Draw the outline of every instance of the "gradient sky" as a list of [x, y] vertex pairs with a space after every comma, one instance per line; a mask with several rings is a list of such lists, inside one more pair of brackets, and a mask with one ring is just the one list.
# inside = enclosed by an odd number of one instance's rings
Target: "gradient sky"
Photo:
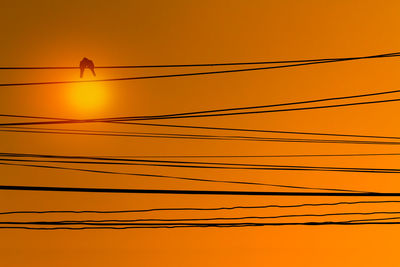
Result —
[[[1, 38], [0, 66], [77, 66], [83, 57], [88, 57], [98, 65], [179, 64], [360, 56], [400, 51], [399, 1], [296, 1], [292, 0], [268, 1], [194, 1], [117, 1], [22, 1], [2, 1], [0, 21]], [[196, 266], [392, 266], [398, 262], [398, 226], [292, 226], [231, 229], [161, 229], [110, 231], [48, 231], [0, 230], [0, 265], [9, 266]], [[398, 58], [326, 64], [297, 68], [193, 77], [85, 84], [19, 87], [1, 87], [0, 92], [0, 113], [60, 117], [86, 118], [159, 114], [268, 104], [398, 89], [400, 65]], [[74, 155], [245, 155], [327, 153], [396, 153], [396, 146], [328, 144], [275, 143], [198, 140], [186, 140], [53, 135], [1, 132], [0, 152], [40, 153]], [[280, 130], [328, 132], [399, 136], [398, 102], [336, 109], [239, 116], [220, 118], [202, 118], [171, 121], [188, 124]], [[203, 196], [115, 195], [71, 193], [35, 193], [4, 191], [0, 193], [0, 210], [98, 209], [103, 210], [190, 206], [204, 207], [338, 201], [344, 198], [322, 197], [315, 198]], [[104, 167], [105, 170], [119, 170], [205, 178], [225, 178], [309, 186], [331, 187], [377, 191], [399, 191], [400, 185], [395, 174], [372, 174], [284, 171], [203, 170], [141, 167]], [[54, 186], [183, 189], [270, 190], [262, 187], [212, 184], [96, 174], [85, 174], [67, 171], [1, 166], [1, 184]], [[230, 161], [271, 164], [392, 168], [398, 167], [398, 157], [364, 157], [360, 158], [240, 159]], [[69, 80], [79, 79], [79, 70], [52, 70], [4, 71], [0, 71], [0, 83]], [[227, 216], [254, 215], [264, 216], [282, 213], [321, 213], [339, 211], [398, 210], [397, 205], [325, 208], [307, 208], [290, 211], [272, 210], [222, 213]], [[167, 69], [141, 70], [119, 70], [99, 69], [96, 74], [99, 79], [181, 72]], [[174, 130], [94, 124], [62, 127], [67, 128], [157, 132], [183, 132]], [[204, 212], [200, 215], [188, 212], [147, 215], [173, 217], [214, 216], [222, 214]], [[3, 219], [35, 219], [35, 216], [8, 216]], [[195, 131], [184, 131], [188, 133], [210, 133]], [[93, 79], [87, 71], [85, 79]], [[58, 220], [61, 216], [47, 216]]]

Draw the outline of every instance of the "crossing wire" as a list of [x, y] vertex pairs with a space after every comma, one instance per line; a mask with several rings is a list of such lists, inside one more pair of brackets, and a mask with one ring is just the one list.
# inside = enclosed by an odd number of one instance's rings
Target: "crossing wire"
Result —
[[212, 190], [195, 190], [153, 189], [138, 189], [116, 188], [94, 188], [72, 187], [60, 187], [38, 186], [24, 186], [0, 185], [0, 190], [25, 191], [59, 192], [97, 193], [126, 194], [163, 194], [186, 195], [223, 195], [246, 196], [293, 196], [291, 197], [301, 196], [316, 197], [314, 196], [339, 197], [337, 196], [346, 197], [400, 197], [400, 192], [288, 192], [266, 191], [234, 191]]
[[301, 63], [283, 65], [263, 67], [251, 68], [247, 68], [215, 71], [197, 72], [174, 74], [156, 75], [131, 77], [113, 78], [108, 79], [86, 80], [58, 81], [33, 82], [11, 83], [4, 83], [0, 84], [0, 87], [19, 86], [49, 85], [61, 84], [82, 83], [104, 82], [121, 81], [133, 80], [154, 79], [164, 78], [183, 77], [204, 75], [208, 75], [228, 73], [244, 72], [274, 69], [286, 68], [327, 63], [339, 62], [355, 60], [364, 59], [380, 58], [391, 57], [395, 57], [399, 56], [399, 53], [392, 53], [388, 54], [384, 54], [369, 56], [337, 59], [316, 61]]
[[262, 209], [277, 208], [279, 209], [292, 208], [315, 207], [326, 206], [355, 205], [364, 204], [399, 204], [400, 201], [392, 200], [378, 200], [376, 201], [346, 201], [326, 203], [306, 203], [287, 205], [282, 205], [272, 204], [268, 205], [248, 206], [241, 206], [219, 207], [203, 208], [205, 207], [191, 207], [169, 208], [154, 208], [146, 209], [124, 210], [46, 210], [38, 211], [40, 210], [18, 211], [8, 211], [0, 212], [0, 215], [21, 214], [31, 214], [72, 213], [78, 213], [76, 214], [85, 213], [103, 214], [126, 213], [144, 213], [151, 212], [174, 211], [215, 211], [243, 209]]
[[[147, 65], [124, 65], [102, 66], [96, 66], [97, 69], [121, 69], [134, 68], [132, 69], [141, 68], [169, 68], [192, 67], [203, 67], [226, 66], [254, 65], [273, 64], [298, 63], [308, 62], [331, 61], [341, 61], [362, 59], [382, 57], [395, 57], [399, 55], [399, 51], [394, 53], [390, 53], [372, 56], [339, 58], [332, 58], [310, 59], [291, 60], [269, 61], [243, 62], [212, 63], [185, 64], [169, 64]], [[0, 70], [38, 70], [53, 69], [57, 70], [62, 69], [80, 69], [80, 66], [27, 66], [25, 67], [0, 67]]]

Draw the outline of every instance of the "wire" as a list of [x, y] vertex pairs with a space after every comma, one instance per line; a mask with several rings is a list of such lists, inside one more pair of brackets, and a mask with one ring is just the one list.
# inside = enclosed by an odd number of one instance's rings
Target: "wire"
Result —
[[[84, 161], [40, 160], [18, 159], [6, 159], [2, 158], [0, 161], [0, 165], [7, 165], [24, 166], [45, 168], [66, 169], [64, 167], [41, 165], [34, 165], [22, 164], [8, 163], [8, 161], [15, 162], [30, 162], [45, 163], [78, 164], [93, 164], [116, 165], [148, 166], [157, 167], [193, 168], [208, 169], [218, 169], [241, 170], [270, 170], [289, 171], [287, 170], [296, 171], [315, 171], [338, 172], [375, 173], [395, 174], [400, 173], [400, 169], [386, 168], [364, 168], [354, 167], [350, 168], [346, 167], [337, 167], [315, 166], [283, 165], [261, 164], [250, 164], [210, 162], [205, 163], [203, 162], [189, 162], [167, 161], [157, 161], [133, 159], [128, 159], [133, 162], [114, 162], [100, 161], [94, 162], [88, 161]], [[103, 171], [102, 170], [84, 169], [78, 169], [68, 168], [68, 169], [82, 171], [112, 174], [127, 174], [127, 173]]]
[[[194, 112], [176, 113], [172, 114], [151, 116], [133, 117], [122, 117], [106, 118], [109, 120], [127, 119], [129, 118], [133, 119], [142, 118], [149, 118], [170, 117], [192, 115], [204, 114], [220, 112], [242, 110], [267, 108], [297, 105], [316, 103], [330, 101], [341, 100], [359, 98], [366, 97], [382, 95], [398, 93], [400, 92], [400, 90], [391, 90], [389, 91], [384, 91], [372, 93], [364, 94], [352, 95], [348, 96], [336, 97], [317, 99], [301, 101], [290, 102], [264, 105], [243, 107], [231, 108], [219, 109], [198, 111]], [[47, 117], [42, 117], [45, 118]], [[49, 119], [51, 118], [46, 118]]]
[[[281, 112], [296, 111], [309, 110], [322, 109], [333, 108], [353, 106], [359, 105], [374, 104], [383, 103], [396, 102], [400, 101], [399, 97], [394, 99], [388, 99], [373, 101], [357, 102], [341, 104], [330, 105], [320, 106], [316, 106], [296, 108], [282, 109], [271, 110], [261, 111], [236, 112], [229, 113], [215, 114], [190, 115], [186, 116], [175, 116], [153, 117], [147, 118], [129, 119], [132, 120], [149, 120], [170, 119], [193, 118], [216, 117], [236, 115], [242, 115], [257, 114], [270, 113]], [[126, 119], [121, 119], [121, 121], [129, 121]], [[118, 119], [109, 121], [119, 121]], [[102, 121], [97, 121], [100, 122]]]
[[29, 167], [38, 167], [55, 169], [72, 170], [77, 171], [99, 173], [106, 174], [123, 175], [127, 175], [143, 177], [149, 177], [165, 179], [171, 179], [192, 181], [201, 182], [223, 183], [234, 184], [251, 185], [264, 186], [284, 188], [298, 189], [309, 190], [322, 190], [331, 191], [354, 192], [366, 192], [364, 191], [344, 189], [313, 187], [297, 186], [291, 185], [275, 184], [255, 182], [250, 182], [230, 180], [218, 180], [199, 178], [186, 177], [182, 177], [162, 175], [151, 174], [135, 173], [119, 172], [105, 171], [86, 169], [68, 168], [64, 167], [52, 166], [34, 165], [14, 164], [0, 163], [0, 165], [22, 166]]
[[103, 82], [117, 81], [138, 80], [148, 79], [163, 78], [183, 77], [205, 75], [218, 74], [229, 73], [244, 72], [261, 70], [285, 68], [294, 67], [327, 63], [347, 61], [354, 60], [362, 59], [366, 59], [386, 57], [395, 57], [399, 56], [398, 53], [392, 53], [390, 54], [386, 54], [370, 56], [365, 57], [349, 58], [345, 58], [338, 60], [337, 59], [331, 60], [314, 61], [310, 62], [293, 64], [274, 66], [251, 68], [237, 69], [216, 71], [198, 72], [175, 74], [157, 75], [147, 76], [127, 77], [106, 79], [90, 80], [59, 81], [34, 82], [20, 83], [6, 83], [0, 84], [0, 87], [17, 86], [45, 85], [62, 84], [80, 83]]
[[337, 61], [318, 61], [316, 62], [312, 62], [295, 64], [275, 66], [264, 67], [250, 68], [239, 69], [227, 70], [216, 71], [198, 72], [187, 73], [175, 74], [157, 75], [145, 76], [127, 77], [117, 78], [101, 79], [93, 80], [82, 80], [60, 81], [53, 81], [37, 82], [15, 83], [4, 83], [0, 84], [0, 87], [19, 86], [45, 85], [65, 84], [80, 83], [105, 82], [136, 80], [153, 79], [164, 78], [183, 77], [204, 75], [219, 74], [227, 73], [244, 72], [261, 70], [274, 69], [293, 67], [308, 65], [336, 62]]
[[[355, 153], [353, 154], [282, 154], [260, 155], [165, 155], [155, 156], [153, 155], [149, 156], [145, 155], [145, 156], [141, 155], [123, 156], [116, 156], [122, 158], [278, 158], [285, 157], [283, 158], [310, 157], [351, 157], [374, 156], [400, 156], [400, 153]], [[109, 157], [107, 156], [100, 156], [103, 157]]]
[[[372, 58], [381, 57], [394, 57], [398, 56], [399, 52], [391, 53], [373, 56], [361, 57], [334, 58], [314, 59], [291, 60], [271, 61], [244, 62], [218, 63], [211, 63], [189, 64], [177, 64], [155, 65], [130, 65], [108, 66], [96, 66], [97, 69], [115, 69], [138, 68], [165, 68], [188, 67], [203, 67], [226, 66], [249, 65], [275, 64], [294, 63], [310, 62], [317, 61], [337, 61], [352, 60]], [[0, 67], [0, 70], [29, 70], [58, 69], [79, 69], [80, 67], [75, 66], [71, 66], [67, 67], [63, 66], [54, 67], [56, 66], [39, 67]]]
[[[349, 154], [282, 154], [260, 155], [133, 155], [125, 156], [127, 155], [119, 156], [98, 156], [95, 158], [117, 158], [121, 160], [132, 158], [139, 158], [137, 159], [144, 158], [271, 158], [290, 157], [288, 158], [295, 157], [348, 157], [371, 156], [400, 156], [400, 153], [351, 153]], [[11, 153], [0, 152], [0, 156], [13, 156], [13, 157], [30, 155], [29, 154]], [[80, 157], [86, 158], [91, 157], [86, 155]]]
[[50, 228], [28, 227], [19, 227], [21, 226], [14, 227], [10, 226], [0, 227], [0, 229], [14, 229], [37, 230], [116, 230], [139, 229], [161, 229], [184, 228], [200, 228], [215, 227], [220, 228], [243, 227], [248, 227], [271, 226], [294, 226], [305, 225], [309, 226], [330, 225], [396, 225], [400, 224], [400, 222], [362, 222], [358, 223], [340, 222], [307, 222], [303, 223], [271, 223], [255, 224], [251, 223], [243, 224], [228, 224], [220, 225], [222, 224], [214, 225], [175, 225], [162, 225], [140, 226], [114, 227], [109, 226], [93, 227], [54, 227]]
[[19, 214], [36, 214], [59, 213], [86, 213], [103, 214], [126, 213], [138, 213], [170, 211], [218, 211], [225, 210], [248, 209], [257, 209], [280, 208], [278, 209], [287, 208], [298, 208], [309, 207], [330, 206], [349, 205], [368, 204], [377, 204], [400, 203], [400, 201], [392, 200], [384, 200], [382, 201], [359, 201], [347, 202], [319, 203], [307, 203], [288, 205], [275, 205], [245, 206], [218, 207], [210, 208], [197, 207], [175, 208], [155, 208], [147, 209], [125, 210], [60, 210], [53, 210], [37, 211], [33, 210], [29, 211], [12, 211], [0, 212], [0, 215]]
[[285, 192], [263, 191], [243, 191], [199, 190], [179, 190], [145, 189], [98, 188], [67, 187], [56, 187], [34, 186], [22, 186], [0, 185], [0, 190], [29, 191], [66, 192], [95, 193], [101, 193], [146, 194], [164, 194], [187, 195], [234, 195], [238, 196], [242, 195], [251, 196], [331, 196], [364, 197], [396, 197], [400, 196], [400, 193], [394, 192]]
[[49, 130], [42, 130], [8, 129], [12, 127], [6, 127], [6, 129], [0, 129], [0, 132], [28, 133], [47, 134], [79, 135], [90, 136], [126, 137], [143, 138], [157, 138], [180, 139], [210, 140], [229, 141], [250, 141], [273, 142], [290, 142], [313, 143], [324, 143], [347, 144], [381, 145], [399, 145], [400, 142], [375, 141], [355, 140], [327, 139], [309, 139], [299, 138], [295, 139], [291, 138], [273, 138], [250, 136], [229, 136], [207, 135], [183, 134], [148, 133], [114, 133], [111, 131], [97, 131], [61, 130], [57, 129]]
[[[400, 90], [391, 90], [387, 91], [384, 91], [372, 93], [337, 97], [326, 98], [309, 100], [292, 102], [264, 105], [254, 106], [231, 108], [219, 109], [198, 111], [194, 112], [176, 113], [172, 114], [149, 116], [140, 116], [120, 117], [116, 117], [97, 119], [92, 120], [109, 120], [132, 119], [148, 118], [161, 117], [167, 117], [188, 115], [192, 115], [210, 113], [220, 112], [241, 110], [254, 109], [266, 108], [286, 106], [295, 105], [315, 103], [322, 102], [349, 99], [365, 97], [383, 95], [388, 94], [399, 93]], [[49, 117], [37, 116], [17, 115], [5, 114], [0, 114], [0, 117], [30, 118], [37, 119], [63, 120], [68, 121], [72, 119], [60, 118]]]
[[[346, 96], [326, 98], [309, 100], [292, 102], [273, 104], [254, 106], [231, 108], [207, 110], [192, 112], [178, 113], [162, 115], [148, 116], [140, 116], [120, 117], [116, 117], [97, 119], [98, 120], [108, 120], [131, 119], [147, 118], [162, 117], [167, 117], [189, 115], [195, 115], [200, 114], [220, 112], [241, 110], [266, 108], [286, 106], [295, 105], [315, 103], [329, 101], [350, 99], [382, 95], [398, 93], [400, 92], [400, 90], [391, 90], [387, 91], [384, 91], [372, 93]], [[48, 117], [38, 116], [16, 115], [4, 114], [0, 114], [0, 117], [30, 118], [37, 119], [63, 120], [68, 121], [72, 119], [60, 118]]]
[[106, 122], [119, 122], [141, 120], [147, 120], [170, 119], [192, 118], [209, 117], [215, 117], [235, 115], [241, 115], [256, 114], [278, 112], [294, 111], [309, 110], [321, 109], [343, 107], [360, 105], [371, 104], [383, 103], [396, 102], [400, 101], [400, 98], [394, 99], [388, 99], [382, 100], [361, 102], [357, 102], [342, 104], [319, 106], [305, 107], [299, 108], [283, 109], [260, 111], [237, 112], [233, 113], [211, 114], [194, 115], [184, 116], [171, 116], [167, 115], [147, 117], [146, 116], [138, 117], [124, 117], [109, 119], [97, 119], [75, 120], [62, 120], [50, 121], [28, 122], [1, 123], [0, 122], [0, 126], [12, 126], [33, 125], [54, 124], [77, 123], [83, 123]]
[[[385, 136], [371, 135], [349, 134], [328, 133], [314, 132], [285, 131], [279, 130], [264, 130], [254, 129], [232, 128], [223, 128], [219, 127], [199, 126], [179, 125], [163, 124], [141, 123], [129, 123], [129, 124], [145, 126], [167, 127], [180, 128], [200, 129], [207, 130], [217, 130], [247, 132], [271, 133], [276, 134], [278, 133], [283, 134], [307, 135], [326, 136], [346, 137], [367, 138], [390, 139], [398, 140], [400, 137], [396, 136]], [[27, 130], [50, 131], [80, 132], [103, 133], [109, 134], [109, 133], [125, 135], [133, 134], [137, 134], [137, 132], [123, 131], [90, 130], [71, 129], [59, 128], [53, 128], [31, 127], [27, 127], [15, 126], [3, 127], [7, 129]], [[262, 137], [256, 137], [259, 138], [264, 138]], [[1, 131], [6, 131], [5, 129]]]
[[[47, 225], [111, 225], [107, 223], [111, 223], [113, 225], [129, 225], [135, 222], [177, 222], [210, 221], [222, 221], [254, 219], [260, 220], [269, 219], [291, 218], [308, 217], [317, 217], [340, 216], [358, 215], [365, 216], [373, 215], [390, 214], [400, 214], [400, 211], [375, 211], [371, 212], [349, 212], [335, 213], [313, 214], [289, 214], [269, 216], [251, 216], [233, 217], [189, 218], [166, 218], [150, 218], [128, 219], [113, 219], [91, 220], [72, 220], [50, 221], [0, 221], [0, 225], [3, 224], [18, 224], [22, 225], [26, 224]], [[367, 220], [376, 220], [375, 218], [371, 218]], [[400, 218], [399, 216], [394, 218]], [[362, 219], [363, 222], [366, 219]]]
[[223, 183], [236, 184], [251, 185], [266, 186], [275, 187], [296, 189], [311, 190], [336, 191], [347, 192], [365, 192], [365, 191], [345, 189], [330, 188], [312, 187], [300, 186], [276, 184], [265, 183], [255, 182], [251, 182], [228, 180], [218, 180], [197, 178], [172, 176], [151, 174], [136, 173], [120, 172], [106, 171], [89, 169], [73, 168], [54, 166], [40, 165], [20, 164], [6, 163], [0, 162], [0, 165], [2, 165], [32, 167], [47, 168], [54, 169], [71, 170], [85, 172], [106, 174], [119, 175], [127, 175], [143, 177], [150, 177], [166, 179], [172, 179], [192, 181], [203, 182]]
[[377, 220], [391, 220], [398, 217], [392, 218], [380, 218], [373, 220], [345, 221], [336, 221], [314, 222], [288, 222], [266, 223], [254, 223], [252, 222], [236, 223], [173, 223], [175, 224], [167, 223], [163, 224], [159, 223], [158, 224], [148, 223], [141, 223], [131, 224], [132, 226], [117, 227], [113, 226], [75, 227], [37, 227], [15, 226], [0, 226], [0, 229], [15, 229], [38, 230], [98, 230], [103, 229], [112, 230], [135, 229], [141, 229], [158, 228], [162, 229], [167, 228], [197, 228], [216, 227], [220, 228], [241, 227], [280, 226], [296, 226], [305, 225], [309, 226], [332, 225], [396, 225], [400, 224], [400, 221], [389, 221], [383, 222]]
[[[200, 126], [186, 125], [162, 124], [146, 123], [140, 123], [118, 122], [114, 123], [128, 124], [144, 126], [166, 127], [179, 128], [199, 129], [208, 130], [219, 130], [228, 131], [251, 132], [268, 133], [281, 134], [285, 134], [306, 135], [327, 136], [346, 137], [369, 138], [396, 139], [394, 140], [400, 139], [400, 137], [396, 136], [386, 136], [372, 135], [350, 134], [329, 133], [317, 132], [307, 132], [293, 131], [273, 130], [251, 129], [236, 128], [220, 127]], [[34, 128], [37, 129], [42, 129], [40, 128]], [[27, 128], [29, 127], [24, 127]]]
[[[107, 121], [118, 122], [130, 120], [143, 120], [158, 119], [183, 118], [218, 116], [232, 115], [249, 114], [262, 113], [277, 112], [292, 111], [314, 109], [335, 107], [339, 107], [351, 105], [369, 104], [385, 102], [398, 101], [395, 99], [384, 100], [378, 101], [358, 102], [335, 105], [317, 106], [297, 108], [283, 109], [279, 109], [263, 111], [240, 112], [234, 113], [228, 113], [208, 114], [219, 112], [255, 109], [286, 106], [313, 103], [356, 98], [373, 96], [396, 93], [400, 92], [400, 90], [391, 90], [393, 91], [388, 91], [373, 93], [340, 97], [328, 98], [312, 100], [304, 101], [292, 102], [276, 104], [268, 105], [255, 106], [234, 108], [222, 109], [208, 110], [193, 112], [179, 113], [163, 115], [149, 116], [125, 117], [119, 117], [100, 119], [95, 121]], [[201, 116], [197, 115], [201, 114]]]

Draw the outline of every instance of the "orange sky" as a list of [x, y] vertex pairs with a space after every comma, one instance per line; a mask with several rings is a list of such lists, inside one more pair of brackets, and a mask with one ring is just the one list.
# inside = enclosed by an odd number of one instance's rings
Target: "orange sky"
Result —
[[[86, 1], [21, 1], [2, 2], [0, 20], [1, 40], [0, 66], [76, 66], [85, 55], [99, 65], [181, 64], [359, 56], [399, 51], [400, 41], [399, 1], [279, 1]], [[0, 230], [0, 257], [2, 266], [182, 266], [360, 266], [392, 265], [397, 263], [398, 226], [293, 226], [232, 229], [160, 229], [113, 231], [50, 231]], [[398, 75], [400, 64], [397, 58], [326, 64], [298, 68], [207, 76], [75, 85], [4, 87], [0, 88], [0, 113], [83, 118], [163, 114], [220, 108], [260, 105], [398, 89]], [[0, 133], [0, 152], [40, 153], [74, 155], [238, 155], [337, 153], [396, 153], [396, 146], [217, 141], [207, 140], [186, 140]], [[267, 197], [124, 195], [66, 193], [36, 193], [1, 191], [0, 196], [1, 210], [98, 209], [102, 210], [189, 206], [213, 207], [220, 206], [331, 202], [344, 199], [328, 197], [307, 198]], [[242, 116], [180, 120], [182, 124], [205, 125], [280, 130], [328, 132], [399, 136], [397, 112], [398, 102], [336, 109]], [[395, 174], [375, 174], [302, 172], [175, 169], [148, 167], [104, 167], [105, 170], [130, 171], [205, 178], [226, 178], [273, 183], [380, 191], [399, 191], [400, 184]], [[131, 188], [249, 190], [270, 190], [262, 187], [211, 184], [83, 173], [78, 172], [1, 166], [1, 184], [26, 185]], [[364, 157], [356, 158], [244, 159], [230, 160], [237, 162], [295, 165], [398, 168], [398, 157]], [[162, 213], [147, 216], [193, 217], [254, 215], [265, 216], [281, 213], [321, 213], [339, 211], [396, 210], [396, 205], [329, 208], [305, 208], [294, 211], [265, 210], [216, 213]], [[79, 70], [38, 70], [34, 71], [0, 71], [0, 83], [69, 80], [79, 79]], [[97, 79], [179, 72], [183, 70], [119, 70], [97, 69]], [[95, 124], [66, 126], [62, 128], [156, 132], [183, 132], [175, 130]], [[80, 94], [93, 90], [92, 104], [82, 104]], [[9, 216], [1, 219], [38, 219], [34, 216]], [[47, 216], [46, 219], [60, 219], [62, 216]], [[210, 132], [184, 131], [201, 134]], [[85, 79], [92, 79], [87, 71]]]

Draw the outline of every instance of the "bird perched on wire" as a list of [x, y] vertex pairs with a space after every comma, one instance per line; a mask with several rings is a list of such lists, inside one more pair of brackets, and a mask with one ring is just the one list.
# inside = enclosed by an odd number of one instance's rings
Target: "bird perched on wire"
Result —
[[84, 73], [84, 70], [87, 68], [91, 70], [94, 76], [96, 76], [94, 69], [95, 67], [93, 61], [88, 59], [89, 58], [84, 57], [80, 62], [80, 78], [82, 78]]

